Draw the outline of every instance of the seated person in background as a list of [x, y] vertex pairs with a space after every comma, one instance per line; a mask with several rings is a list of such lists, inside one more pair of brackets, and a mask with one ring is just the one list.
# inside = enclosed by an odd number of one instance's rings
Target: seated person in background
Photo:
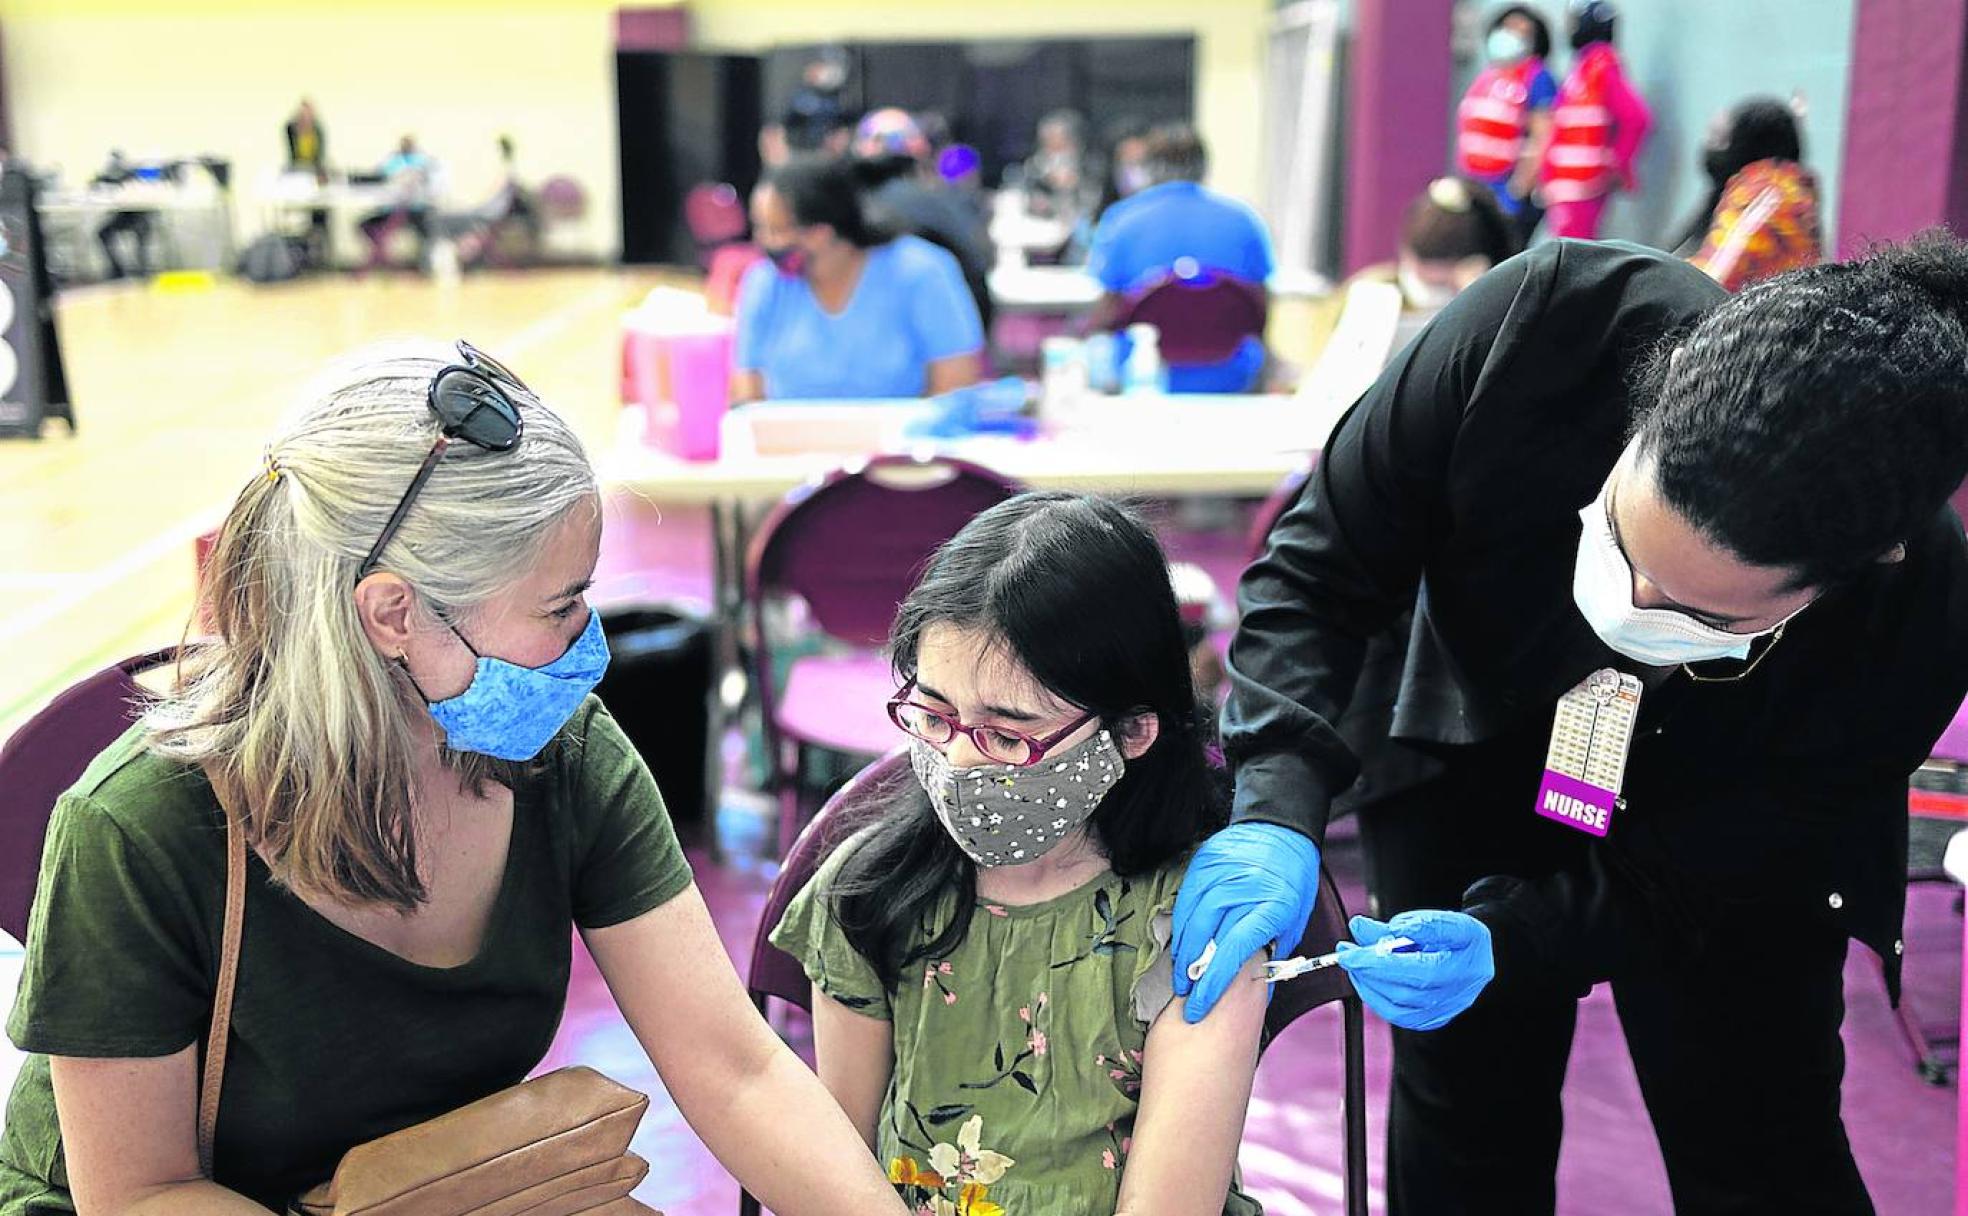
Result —
[[[134, 274], [141, 276], [148, 273], [150, 262], [149, 247], [154, 225], [154, 215], [148, 210], [119, 210], [112, 213], [97, 229], [97, 237], [109, 266], [109, 280], [123, 279], [132, 273], [118, 254], [117, 239], [126, 232], [134, 239], [137, 258]], [[127, 162], [122, 150], [112, 150], [106, 165], [92, 180], [92, 187], [120, 187], [136, 178], [137, 170]]]
[[1087, 262], [1093, 234], [1099, 221], [1114, 204], [1137, 193], [1148, 185], [1146, 155], [1150, 125], [1138, 116], [1126, 115], [1113, 121], [1106, 129], [1101, 154], [1095, 164], [1098, 188], [1088, 190], [1094, 203], [1079, 219], [1059, 260], [1062, 265], [1082, 266]]
[[1097, 222], [1115, 203], [1138, 193], [1149, 185], [1147, 164], [1148, 138], [1151, 128], [1145, 120], [1135, 116], [1125, 116], [1114, 121], [1107, 130], [1106, 149], [1101, 166], [1101, 188], [1094, 217]]
[[1171, 986], [1170, 916], [1190, 852], [1226, 818], [1227, 800], [1206, 759], [1207, 716], [1198, 703], [1169, 572], [1152, 533], [1130, 513], [1106, 500], [1056, 492], [1020, 495], [979, 515], [939, 551], [897, 615], [891, 649], [900, 687], [890, 713], [911, 742], [914, 777], [873, 791], [881, 817], [837, 849], [776, 925], [771, 941], [800, 960], [811, 981], [818, 1072], [912, 1211], [1036, 1214], [1146, 1212], [1247, 1215], [1261, 1209], [1236, 1187], [1235, 1167], [1268, 996], [1256, 957], [1205, 1022], [1189, 1025]]
[[287, 167], [289, 172], [302, 171], [315, 175], [317, 182], [326, 182], [326, 154], [325, 134], [311, 101], [303, 98], [285, 126], [285, 135], [288, 154]]
[[992, 313], [988, 276], [996, 256], [986, 220], [938, 172], [932, 161], [933, 146], [912, 117], [900, 108], [883, 108], [873, 111], [859, 123], [853, 147], [857, 172], [864, 186], [868, 217], [880, 228], [916, 235], [950, 252], [956, 258], [987, 335], [990, 331]]
[[516, 161], [516, 143], [510, 134], [501, 134], [497, 139], [501, 168], [499, 185], [486, 202], [456, 218], [455, 228], [460, 262], [469, 266], [489, 257], [512, 262], [537, 256], [543, 221], [535, 201], [520, 179]]
[[1801, 162], [1801, 138], [1794, 108], [1775, 97], [1756, 97], [1744, 101], [1714, 120], [1702, 149], [1703, 167], [1711, 185], [1705, 204], [1685, 229], [1675, 250], [1732, 292], [1786, 270], [1817, 264], [1823, 257], [1816, 179]]
[[850, 123], [842, 97], [848, 74], [848, 62], [845, 50], [830, 46], [814, 56], [803, 66], [801, 85], [792, 96], [778, 126], [784, 153], [823, 152], [838, 155], [846, 149]]
[[735, 404], [760, 399], [855, 399], [933, 396], [977, 382], [985, 334], [955, 257], [919, 237], [894, 234], [869, 221], [855, 165], [839, 157], [803, 157], [768, 172], [750, 199], [754, 238], [770, 258], [749, 269], [741, 285], [732, 394]]
[[1026, 162], [1023, 179], [1027, 208], [1032, 214], [1074, 220], [1091, 204], [1090, 192], [1096, 178], [1089, 163], [1085, 146], [1085, 120], [1074, 110], [1057, 110], [1045, 116], [1038, 126], [1038, 148]]
[[[1483, 183], [1452, 176], [1436, 179], [1408, 208], [1392, 279], [1402, 291], [1404, 311], [1431, 313], [1441, 308], [1488, 270], [1522, 250], [1517, 229]], [[1384, 268], [1367, 268], [1357, 276], [1386, 277]]]
[[[1106, 291], [1090, 322], [1095, 330], [1112, 329], [1128, 310], [1128, 298], [1173, 274], [1230, 276], [1263, 289], [1275, 266], [1265, 224], [1248, 205], [1201, 186], [1207, 167], [1206, 147], [1187, 124], [1170, 124], [1151, 131], [1145, 152], [1146, 186], [1109, 209], [1094, 230], [1087, 268]], [[1229, 393], [1252, 391], [1260, 384], [1266, 360], [1262, 337], [1251, 336], [1230, 357], [1218, 363], [1168, 366], [1170, 392]]]
[[371, 252], [366, 268], [375, 269], [385, 262], [388, 237], [397, 227], [406, 224], [417, 234], [421, 247], [427, 248], [430, 234], [429, 222], [434, 188], [435, 161], [417, 147], [413, 136], [403, 135], [396, 152], [384, 162], [379, 171], [392, 197], [389, 205], [372, 212], [358, 221], [358, 228], [369, 243]]
[[1353, 274], [1325, 307], [1325, 326], [1336, 326], [1353, 284], [1364, 281], [1397, 285], [1401, 293], [1401, 316], [1388, 353], [1400, 350], [1446, 304], [1493, 266], [1521, 251], [1520, 228], [1503, 210], [1492, 191], [1475, 179], [1447, 176], [1435, 180], [1412, 201], [1406, 214], [1396, 260], [1366, 267]]

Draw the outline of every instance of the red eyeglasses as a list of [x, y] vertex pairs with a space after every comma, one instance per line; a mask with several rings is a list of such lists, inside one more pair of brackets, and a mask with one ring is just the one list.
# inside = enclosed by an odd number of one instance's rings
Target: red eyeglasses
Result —
[[911, 680], [887, 704], [888, 714], [897, 727], [909, 735], [939, 747], [947, 744], [960, 734], [969, 738], [978, 751], [992, 761], [1019, 767], [1028, 767], [1039, 763], [1051, 749], [1098, 715], [1089, 711], [1057, 731], [1040, 739], [1002, 726], [966, 726], [956, 716], [909, 699], [916, 685]]

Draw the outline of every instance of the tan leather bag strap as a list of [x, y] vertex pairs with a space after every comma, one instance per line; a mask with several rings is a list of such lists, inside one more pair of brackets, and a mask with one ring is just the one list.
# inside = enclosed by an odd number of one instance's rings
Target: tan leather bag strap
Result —
[[222, 1086], [241, 945], [246, 885], [246, 847], [243, 827], [235, 816], [227, 811], [227, 879], [219, 974], [215, 995], [198, 1109], [198, 1156], [202, 1176], [211, 1180], [220, 1091]]

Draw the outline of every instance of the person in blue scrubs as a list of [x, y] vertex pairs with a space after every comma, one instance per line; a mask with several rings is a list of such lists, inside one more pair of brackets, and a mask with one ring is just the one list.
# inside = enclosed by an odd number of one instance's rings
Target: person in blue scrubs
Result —
[[734, 404], [763, 399], [913, 398], [948, 392], [977, 382], [985, 337], [977, 308], [953, 255], [916, 236], [897, 236], [870, 221], [863, 208], [863, 182], [852, 162], [836, 158], [797, 158], [770, 172], [751, 197], [754, 238], [770, 258], [750, 268], [741, 284], [732, 396]]
[[[1111, 329], [1125, 313], [1129, 297], [1173, 273], [1190, 278], [1211, 274], [1233, 277], [1263, 288], [1275, 265], [1265, 224], [1249, 206], [1200, 185], [1207, 168], [1206, 148], [1193, 129], [1184, 124], [1168, 124], [1149, 133], [1146, 168], [1151, 185], [1109, 207], [1094, 231], [1087, 267], [1107, 293], [1094, 313], [1094, 329]], [[1255, 391], [1261, 384], [1266, 355], [1261, 337], [1252, 336], [1224, 362], [1169, 366], [1169, 390], [1180, 393], [1230, 393]]]

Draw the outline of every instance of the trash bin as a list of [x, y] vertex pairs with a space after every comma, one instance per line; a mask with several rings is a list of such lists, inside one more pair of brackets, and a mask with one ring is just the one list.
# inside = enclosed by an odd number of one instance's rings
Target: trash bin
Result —
[[636, 605], [604, 610], [601, 615], [611, 654], [611, 665], [596, 691], [653, 773], [672, 819], [680, 826], [704, 826], [715, 797], [711, 726], [713, 720], [714, 636], [710, 622], [667, 606]]

